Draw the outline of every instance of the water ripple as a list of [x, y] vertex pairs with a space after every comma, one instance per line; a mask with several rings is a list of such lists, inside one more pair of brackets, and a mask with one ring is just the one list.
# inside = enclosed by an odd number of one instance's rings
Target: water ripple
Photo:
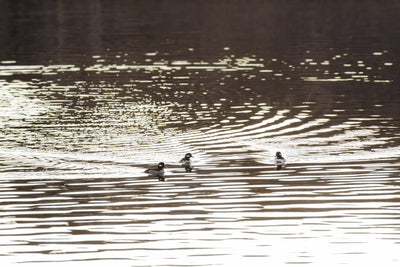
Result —
[[[66, 265], [83, 262], [95, 265], [107, 262], [139, 266], [178, 266], [179, 260], [184, 258], [198, 266], [230, 266], [232, 259], [239, 255], [237, 263], [260, 265], [264, 263], [329, 265], [332, 261], [350, 264], [375, 260], [378, 249], [385, 245], [387, 256], [397, 250], [400, 242], [396, 224], [400, 209], [398, 204], [400, 164], [398, 122], [395, 110], [396, 94], [384, 94], [395, 82], [387, 70], [394, 68], [388, 51], [374, 51], [364, 57], [334, 51], [324, 59], [315, 59], [310, 55], [295, 62], [274, 58], [227, 54], [221, 57], [183, 59], [156, 51], [143, 53], [141, 60], [128, 55], [94, 55], [85, 65], [71, 64], [20, 65], [16, 62], [4, 61], [0, 64], [1, 173], [0, 194], [0, 225], [1, 255], [5, 262], [29, 265]], [[144, 174], [143, 170], [153, 166], [161, 161], [166, 163], [166, 182], [161, 182]], [[284, 152], [288, 164], [282, 171], [276, 171], [272, 161], [277, 150]], [[187, 151], [193, 154], [193, 171], [187, 174], [178, 162]], [[364, 98], [363, 94], [374, 94], [374, 101]]]

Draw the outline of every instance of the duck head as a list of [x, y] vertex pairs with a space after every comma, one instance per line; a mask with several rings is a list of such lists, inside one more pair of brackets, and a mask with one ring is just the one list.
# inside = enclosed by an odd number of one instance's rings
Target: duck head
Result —
[[164, 162], [159, 162], [158, 165], [158, 170], [161, 170], [165, 168], [165, 166]]

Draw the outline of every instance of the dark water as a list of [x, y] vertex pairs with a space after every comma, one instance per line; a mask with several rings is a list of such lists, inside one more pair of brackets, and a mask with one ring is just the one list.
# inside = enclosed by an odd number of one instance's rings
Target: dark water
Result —
[[[396, 1], [147, 1], [0, 1], [0, 259], [2, 266], [71, 266], [76, 263], [91, 266], [108, 266], [115, 263], [121, 266], [256, 266], [399, 266], [400, 232], [400, 149], [399, 36], [398, 16], [400, 4]], [[163, 160], [167, 165], [165, 183], [146, 176], [143, 171]], [[194, 170], [188, 174], [178, 163], [186, 152], [194, 154]], [[288, 165], [281, 171], [274, 170], [273, 159], [276, 151], [282, 151]]]

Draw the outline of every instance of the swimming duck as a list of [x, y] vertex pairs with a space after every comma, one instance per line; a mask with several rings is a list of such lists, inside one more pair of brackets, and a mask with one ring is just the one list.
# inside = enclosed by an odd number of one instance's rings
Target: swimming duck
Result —
[[157, 177], [159, 181], [165, 181], [164, 174], [164, 170], [165, 166], [164, 162], [160, 162], [159, 164], [158, 162], [157, 168], [153, 169], [148, 169], [143, 172], [150, 174], [148, 176]]
[[193, 157], [191, 153], [186, 153], [184, 157], [180, 161], [181, 164], [182, 162], [182, 167], [184, 167], [186, 172], [191, 172], [192, 170], [191, 159], [189, 158]]
[[276, 166], [277, 171], [278, 170], [281, 170], [284, 165], [285, 165], [286, 161], [284, 157], [282, 156], [281, 152], [276, 152], [276, 154], [274, 162]]

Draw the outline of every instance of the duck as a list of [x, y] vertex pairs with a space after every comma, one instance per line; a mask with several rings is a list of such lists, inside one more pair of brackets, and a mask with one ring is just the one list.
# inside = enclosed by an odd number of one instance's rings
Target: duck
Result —
[[191, 172], [193, 167], [192, 166], [191, 157], [193, 157], [191, 153], [186, 153], [184, 157], [180, 160], [180, 162], [182, 165], [182, 167], [184, 167], [186, 172]]
[[284, 165], [285, 165], [286, 161], [284, 157], [283, 157], [281, 152], [276, 152], [276, 154], [274, 162], [276, 166], [277, 171], [278, 170], [281, 170]]
[[157, 177], [159, 181], [165, 181], [164, 174], [164, 170], [165, 166], [164, 162], [159, 162], [157, 166], [157, 168], [149, 169], [145, 170], [144, 172], [148, 174], [152, 177]]

